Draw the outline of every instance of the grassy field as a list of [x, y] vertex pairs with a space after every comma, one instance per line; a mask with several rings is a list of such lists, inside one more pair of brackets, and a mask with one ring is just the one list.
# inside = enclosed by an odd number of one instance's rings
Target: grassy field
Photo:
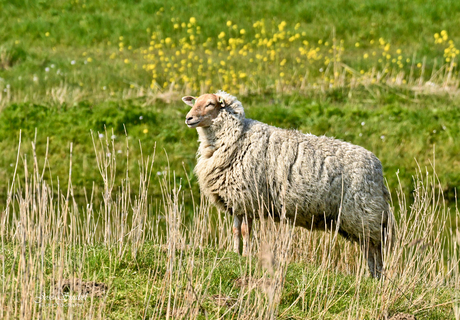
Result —
[[[0, 0], [0, 182], [2, 291], [0, 318], [70, 317], [121, 318], [265, 318], [385, 319], [399, 312], [409, 312], [423, 319], [460, 319], [458, 255], [460, 217], [457, 208], [457, 191], [460, 185], [460, 107], [458, 66], [460, 2], [444, 0], [434, 2], [362, 0], [334, 1], [186, 1], [56, 1]], [[182, 95], [197, 95], [223, 89], [241, 99], [248, 117], [281, 127], [334, 137], [363, 146], [377, 155], [383, 164], [401, 234], [396, 251], [389, 253], [389, 278], [379, 281], [369, 279], [358, 248], [327, 233], [311, 233], [262, 220], [254, 238], [254, 255], [244, 259], [230, 252], [231, 220], [202, 201], [193, 171], [198, 144], [196, 131], [186, 127], [183, 120], [189, 108], [179, 100]], [[62, 306], [54, 299], [36, 298], [44, 295], [49, 297], [62, 280], [73, 278], [108, 283], [108, 291], [71, 308], [68, 297], [79, 290], [70, 290]], [[272, 264], [263, 261], [273, 254]]]
[[[152, 155], [156, 147], [155, 174], [160, 175], [168, 168], [176, 173], [177, 181], [189, 175], [194, 191], [198, 193], [198, 185], [192, 171], [196, 161], [195, 156], [198, 144], [196, 131], [186, 127], [184, 119], [189, 107], [181, 102], [166, 103], [158, 100], [150, 106], [146, 98], [101, 102], [93, 104], [83, 101], [71, 106], [50, 104], [12, 103], [0, 113], [0, 145], [4, 153], [0, 161], [0, 178], [5, 182], [11, 179], [15, 166], [20, 130], [22, 137], [21, 149], [26, 158], [33, 156], [32, 141], [36, 146], [36, 153], [42, 160], [46, 153], [52, 170], [45, 175], [48, 182], [60, 177], [63, 188], [67, 187], [67, 176], [69, 168], [70, 143], [73, 147], [73, 168], [72, 176], [75, 196], [80, 197], [84, 195], [84, 188], [101, 187], [103, 180], [97, 169], [93, 141], [109, 146], [105, 156], [124, 165], [127, 161], [127, 146], [129, 146], [129, 168], [133, 175], [133, 179], [138, 180], [139, 167], [137, 161], [141, 154]], [[460, 146], [457, 141], [460, 131], [460, 110], [451, 98], [440, 96], [413, 97], [410, 92], [377, 87], [372, 89], [373, 95], [363, 92], [354, 92], [350, 97], [345, 89], [337, 89], [324, 94], [301, 95], [297, 94], [283, 95], [274, 94], [254, 95], [242, 97], [247, 116], [277, 126], [299, 130], [303, 132], [331, 136], [360, 145], [374, 152], [383, 163], [385, 176], [391, 189], [396, 190], [400, 179], [408, 197], [414, 191], [413, 178], [417, 165], [431, 169], [435, 165], [445, 198], [451, 206], [455, 205], [456, 190], [460, 184], [460, 164], [458, 157]], [[117, 170], [117, 186], [124, 176], [122, 171]], [[0, 188], [5, 195], [8, 184], [4, 183]], [[158, 190], [153, 189], [149, 191], [159, 197]], [[29, 171], [33, 164], [29, 159]]]
[[[453, 202], [460, 178], [455, 138], [458, 134], [458, 71], [456, 65], [458, 31], [455, 27], [459, 11], [455, 2], [441, 1], [435, 6], [412, 1], [333, 1], [320, 6], [318, 2], [284, 4], [277, 1], [266, 5], [197, 1], [187, 6], [180, 2], [169, 2], [167, 6], [152, 2], [94, 1], [90, 2], [9, 1], [0, 3], [5, 21], [0, 28], [0, 106], [0, 142], [3, 152], [0, 168], [0, 178], [6, 182], [11, 176], [21, 129], [26, 153], [30, 153], [30, 141], [37, 139], [37, 153], [43, 155], [49, 138], [49, 156], [54, 175], [64, 177], [67, 172], [70, 141], [74, 146], [74, 185], [90, 188], [93, 181], [100, 183], [94, 160], [91, 131], [97, 139], [101, 133], [110, 142], [114, 136], [115, 152], [111, 155], [125, 157], [125, 126], [132, 146], [142, 142], [144, 154], [152, 154], [155, 142], [159, 148], [156, 157], [161, 173], [167, 165], [164, 149], [169, 157], [169, 166], [179, 177], [184, 177], [183, 167], [191, 175], [196, 147], [196, 133], [184, 127], [182, 120], [188, 109], [177, 100], [182, 95], [225, 89], [241, 98], [250, 117], [282, 127], [297, 129], [319, 135], [329, 135], [364, 146], [374, 152], [383, 162], [387, 179], [393, 189], [397, 187], [395, 172], [399, 171], [404, 186], [409, 193], [416, 162], [430, 166], [435, 148], [437, 168], [448, 201]], [[215, 14], [229, 8], [237, 12], [242, 22], [233, 21], [230, 14]], [[337, 12], [347, 12], [337, 20]]]
[[4, 68], [0, 75], [8, 99], [38, 102], [47, 93], [47, 100], [70, 101], [85, 99], [89, 101], [144, 93], [149, 87], [153, 91], [201, 91], [225, 89], [234, 93], [268, 89], [290, 91], [325, 88], [360, 83], [414, 84], [420, 77], [442, 87], [452, 84], [448, 74], [457, 72], [455, 59], [459, 52], [457, 46], [460, 37], [456, 23], [459, 19], [460, 5], [454, 1], [439, 1], [434, 5], [420, 1], [331, 1], [326, 4], [318, 1], [284, 3], [280, 2], [243, 4], [236, 1], [170, 1], [167, 5], [152, 1], [74, 1], [0, 1], [3, 22], [0, 28], [0, 66]]
[[[89, 194], [86, 205], [79, 207], [72, 195], [72, 188], [58, 191], [41, 178], [42, 170], [37, 166], [23, 180], [16, 180], [8, 199], [0, 230], [2, 271], [0, 317], [5, 318], [60, 318], [161, 319], [194, 318], [291, 319], [310, 318], [333, 319], [383, 319], [402, 313], [414, 314], [419, 319], [456, 319], [460, 316], [458, 250], [460, 235], [458, 228], [452, 235], [452, 226], [445, 223], [450, 211], [439, 192], [436, 176], [420, 171], [415, 179], [416, 189], [413, 203], [406, 202], [403, 190], [399, 190], [399, 199], [394, 204], [400, 215], [394, 249], [386, 253], [385, 277], [381, 280], [371, 279], [358, 245], [345, 241], [333, 232], [313, 232], [292, 226], [286, 221], [278, 223], [262, 218], [255, 225], [250, 257], [244, 258], [232, 252], [232, 222], [225, 213], [218, 214], [205, 202], [195, 199], [197, 204], [191, 218], [187, 220], [184, 199], [194, 191], [187, 188], [188, 181], [178, 185], [167, 171], [157, 183], [150, 181], [148, 172], [153, 162], [143, 159], [139, 185], [133, 185], [128, 176], [117, 190], [113, 190], [112, 164], [103, 159], [99, 163], [104, 181], [102, 192]], [[163, 199], [158, 205], [150, 201], [149, 183], [161, 190]]]

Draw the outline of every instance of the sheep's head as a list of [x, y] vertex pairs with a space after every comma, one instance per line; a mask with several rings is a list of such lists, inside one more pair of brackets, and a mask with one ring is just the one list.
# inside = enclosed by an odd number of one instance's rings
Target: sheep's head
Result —
[[205, 94], [197, 98], [190, 96], [183, 97], [182, 100], [188, 105], [192, 107], [192, 108], [186, 116], [185, 122], [190, 128], [201, 127], [208, 127], [212, 125], [212, 120], [216, 118], [219, 113], [221, 108], [225, 106], [225, 103], [222, 97], [220, 97], [214, 94]]

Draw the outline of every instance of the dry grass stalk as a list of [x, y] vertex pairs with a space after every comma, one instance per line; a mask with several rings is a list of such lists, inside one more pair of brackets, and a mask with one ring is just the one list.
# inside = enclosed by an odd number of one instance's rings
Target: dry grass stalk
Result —
[[[72, 318], [104, 319], [110, 311], [117, 290], [110, 279], [103, 279], [109, 288], [101, 297], [89, 296], [79, 301], [61, 300], [51, 297], [55, 283], [61, 283], [67, 279], [83, 279], [87, 281], [102, 281], [86, 273], [84, 261], [93, 254], [94, 245], [103, 244], [112, 266], [128, 255], [135, 262], [147, 242], [153, 243], [159, 255], [164, 256], [167, 268], [166, 276], [162, 279], [160, 262], [153, 262], [145, 285], [143, 314], [153, 319], [175, 318], [192, 319], [205, 316], [211, 318], [270, 319], [288, 316], [295, 309], [310, 318], [328, 318], [333, 308], [347, 300], [347, 308], [335, 316], [340, 319], [379, 318], [391, 315], [393, 308], [405, 308], [417, 317], [439, 307], [439, 290], [460, 291], [459, 257], [460, 231], [449, 224], [450, 213], [443, 200], [436, 174], [420, 169], [414, 179], [415, 187], [414, 202], [409, 204], [401, 189], [394, 209], [398, 216], [397, 233], [393, 250], [386, 252], [385, 275], [380, 281], [369, 282], [366, 265], [358, 246], [335, 237], [334, 232], [315, 232], [294, 228], [291, 221], [283, 220], [278, 223], [263, 217], [263, 203], [259, 220], [255, 222], [251, 257], [237, 258], [231, 251], [231, 217], [221, 212], [212, 220], [213, 210], [204, 199], [195, 204], [192, 222], [184, 222], [184, 182], [176, 180], [174, 173], [164, 175], [160, 183], [163, 199], [156, 212], [165, 218], [166, 231], [158, 227], [159, 221], [150, 215], [148, 208], [154, 205], [149, 196], [153, 157], [140, 158], [141, 183], [137, 186], [130, 185], [128, 171], [122, 181], [115, 181], [116, 160], [106, 154], [114, 152], [112, 142], [102, 139], [94, 142], [98, 168], [105, 182], [101, 194], [89, 193], [85, 206], [79, 206], [73, 196], [71, 169], [68, 178], [68, 188], [63, 191], [61, 180], [52, 176], [53, 185], [46, 181], [44, 173], [53, 169], [46, 160], [44, 169], [35, 155], [30, 159], [18, 152], [17, 169], [10, 186], [7, 203], [1, 214], [0, 233], [1, 246], [0, 315], [1, 319]], [[235, 287], [237, 295], [219, 289], [218, 300], [212, 292], [216, 285], [212, 278], [218, 268], [232, 259], [238, 259], [241, 279], [250, 279], [245, 286]], [[291, 304], [280, 309], [288, 268], [297, 262], [308, 263], [309, 269], [298, 276], [296, 287], [299, 294]], [[451, 300], [442, 303], [457, 320], [460, 316], [460, 297], [453, 293]], [[209, 248], [218, 249], [211, 262], [207, 252]], [[126, 153], [129, 162], [129, 148], [127, 144]], [[458, 209], [454, 216], [460, 217]], [[19, 179], [19, 170], [24, 178]]]

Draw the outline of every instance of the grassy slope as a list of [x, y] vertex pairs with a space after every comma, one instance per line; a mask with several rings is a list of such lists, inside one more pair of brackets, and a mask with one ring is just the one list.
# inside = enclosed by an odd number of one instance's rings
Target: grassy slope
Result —
[[[12, 89], [26, 92], [29, 96], [46, 93], [46, 89], [64, 84], [70, 87], [83, 89], [82, 96], [91, 101], [98, 95], [116, 94], [132, 84], [143, 87], [150, 86], [151, 76], [141, 68], [145, 62], [135, 49], [149, 47], [150, 31], [158, 31], [177, 40], [185, 34], [173, 29], [172, 18], [187, 22], [193, 15], [201, 27], [201, 39], [216, 39], [221, 31], [227, 31], [226, 21], [231, 20], [247, 31], [247, 38], [253, 37], [256, 31], [251, 24], [260, 19], [265, 19], [268, 25], [277, 25], [286, 19], [289, 23], [300, 23], [300, 30], [311, 43], [330, 38], [334, 27], [338, 39], [344, 39], [348, 52], [348, 62], [355, 64], [355, 57], [360, 56], [369, 45], [369, 40], [382, 38], [411, 57], [416, 52], [419, 61], [426, 55], [429, 70], [435, 57], [442, 57], [442, 50], [433, 45], [433, 35], [447, 29], [450, 39], [457, 41], [460, 36], [456, 23], [460, 18], [460, 3], [448, 0], [437, 1], [436, 5], [422, 1], [342, 1], [336, 0], [325, 3], [320, 0], [288, 3], [280, 1], [243, 3], [239, 1], [170, 1], [165, 5], [160, 1], [47, 1], [13, 1], [1, 0], [2, 23], [0, 29], [0, 47], [5, 57], [3, 62], [11, 68], [0, 71], [0, 75], [5, 81], [0, 88], [9, 83]], [[122, 36], [125, 49], [121, 54], [117, 46]], [[357, 49], [354, 43], [362, 41], [362, 45]], [[89, 63], [84, 63], [89, 56], [93, 60]], [[123, 63], [126, 58], [130, 60], [129, 64]], [[49, 72], [44, 71], [47, 66], [51, 68]], [[115, 53], [117, 58], [108, 58]], [[39, 80], [33, 81], [35, 75]], [[75, 66], [69, 63], [74, 60]], [[105, 86], [107, 91], [101, 90]]]
[[[263, 18], [276, 25], [284, 20], [301, 22], [300, 29], [311, 42], [330, 37], [332, 26], [336, 29], [337, 38], [344, 39], [351, 56], [361, 55], [366, 46], [355, 47], [354, 42], [382, 37], [397, 47], [428, 57], [429, 62], [440, 54], [433, 47], [433, 34], [444, 29], [454, 41], [460, 37], [457, 26], [460, 3], [440, 0], [434, 5], [420, 1], [316, 1], [284, 3], [276, 1], [267, 4], [201, 0], [192, 2], [173, 1], [164, 6], [162, 2], [142, 1], [131, 2], [117, 1], [0, 1], [3, 22], [0, 26], [0, 47], [10, 65], [0, 68], [0, 89], [10, 85], [8, 90], [34, 103], [8, 102], [0, 114], [0, 144], [3, 151], [0, 166], [1, 190], [5, 190], [15, 161], [19, 130], [23, 130], [23, 149], [30, 153], [30, 143], [37, 128], [37, 153], [43, 156], [46, 148], [46, 138], [50, 137], [50, 162], [55, 170], [52, 174], [62, 179], [67, 176], [70, 141], [74, 143], [74, 185], [88, 187], [100, 178], [95, 166], [90, 130], [102, 132], [107, 128], [109, 138], [115, 131], [115, 153], [121, 162], [125, 161], [117, 151], [126, 151], [123, 124], [129, 131], [132, 164], [131, 169], [135, 171], [138, 153], [138, 139], [142, 142], [144, 154], [152, 154], [155, 141], [162, 152], [157, 152], [158, 172], [167, 165], [163, 149], [168, 153], [171, 167], [183, 177], [182, 162], [190, 174], [194, 164], [194, 155], [197, 147], [195, 131], [184, 128], [183, 118], [188, 109], [179, 102], [168, 104], [142, 99], [124, 100], [119, 96], [134, 83], [142, 87], [149, 87], [151, 76], [140, 66], [145, 63], [133, 49], [149, 46], [150, 34], [147, 30], [155, 30], [179, 38], [183, 35], [173, 30], [172, 18], [188, 21], [191, 16], [196, 17], [203, 36], [215, 38], [223, 30], [227, 30], [226, 21], [233, 20], [250, 35], [255, 32], [251, 23]], [[405, 189], [409, 189], [415, 158], [423, 164], [427, 164], [435, 143], [437, 169], [449, 198], [453, 199], [454, 189], [460, 185], [459, 164], [455, 157], [459, 147], [454, 142], [458, 129], [458, 101], [440, 97], [416, 96], [404, 90], [398, 91], [376, 88], [350, 93], [338, 90], [326, 94], [312, 93], [304, 97], [293, 94], [289, 96], [268, 95], [241, 97], [249, 117], [282, 127], [299, 129], [305, 132], [329, 135], [367, 147], [382, 160], [390, 187], [395, 188], [397, 183], [394, 173], [399, 170]], [[72, 103], [59, 103], [76, 90], [77, 94]], [[126, 49], [120, 54], [117, 48], [121, 35]], [[117, 59], [108, 58], [113, 53], [117, 53]], [[127, 56], [133, 63], [123, 63]], [[86, 61], [91, 55], [93, 62]]]
[[[82, 187], [91, 187], [94, 180], [100, 186], [101, 180], [96, 168], [90, 130], [104, 133], [103, 144], [115, 131], [114, 148], [118, 163], [124, 163], [126, 146], [123, 124], [127, 125], [130, 147], [131, 177], [138, 176], [136, 169], [140, 154], [137, 140], [141, 141], [144, 155], [152, 153], [157, 142], [155, 173], [161, 171], [169, 164], [163, 150], [168, 154], [170, 166], [183, 178], [182, 162], [190, 176], [195, 162], [197, 132], [186, 129], [182, 121], [188, 107], [178, 102], [168, 104], [161, 102], [149, 103], [143, 98], [127, 100], [120, 99], [121, 93], [133, 84], [148, 88], [152, 75], [141, 69], [144, 60], [130, 50], [118, 54], [118, 42], [123, 35], [125, 46], [146, 47], [151, 39], [147, 29], [161, 31], [174, 36], [171, 17], [187, 21], [192, 15], [198, 19], [204, 37], [216, 37], [225, 27], [226, 20], [235, 21], [251, 35], [253, 21], [264, 18], [274, 24], [287, 20], [301, 23], [301, 29], [312, 42], [330, 37], [334, 27], [338, 38], [351, 45], [349, 59], [362, 54], [363, 47], [355, 48], [353, 43], [381, 37], [406, 51], [433, 59], [440, 53], [433, 49], [433, 34], [446, 29], [453, 40], [460, 39], [457, 23], [460, 17], [460, 2], [446, 0], [433, 2], [419, 1], [321, 1], [287, 2], [198, 1], [169, 1], [165, 8], [162, 1], [18, 1], [0, 0], [1, 23], [0, 28], [0, 90], [9, 85], [20, 97], [28, 96], [33, 103], [10, 102], [0, 111], [0, 181], [0, 190], [3, 195], [13, 173], [19, 130], [23, 131], [23, 149], [31, 165], [31, 142], [37, 129], [37, 152], [42, 166], [46, 145], [46, 137], [50, 138], [49, 160], [54, 182], [58, 176], [63, 186], [68, 175], [69, 143], [73, 143], [73, 181], [77, 194], [83, 194]], [[394, 172], [399, 172], [404, 187], [409, 191], [416, 157], [422, 165], [428, 165], [436, 145], [436, 167], [448, 199], [454, 201], [454, 190], [460, 186], [459, 146], [455, 139], [459, 136], [460, 115], [457, 100], [446, 97], [418, 96], [404, 90], [373, 87], [352, 92], [339, 90], [326, 93], [279, 95], [270, 92], [264, 95], [241, 97], [249, 117], [278, 126], [332, 136], [361, 145], [373, 151], [382, 161], [389, 184], [394, 189], [398, 183]], [[105, 248], [95, 247], [84, 264], [85, 276], [103, 281], [113, 277], [112, 288], [118, 292], [108, 297], [113, 318], [141, 316], [143, 308], [143, 286], [151, 269], [157, 266], [161, 276], [166, 263], [158, 248], [147, 244], [134, 262], [126, 256], [119, 261], [112, 259]], [[245, 259], [233, 256], [229, 263], [222, 264], [211, 281], [211, 292], [216, 294], [223, 278], [223, 288], [226, 294], [236, 297], [238, 289], [233, 288], [233, 281], [243, 274]], [[298, 295], [297, 279], [312, 278], [316, 271], [306, 264], [293, 264], [289, 267], [281, 309], [287, 308]], [[62, 87], [82, 90], [76, 104], [48, 103], [51, 88]], [[328, 289], [336, 284], [346, 287], [353, 277], [330, 273], [334, 281], [320, 285]], [[346, 302], [354, 293], [348, 292], [340, 302], [328, 311], [331, 318], [350, 307]], [[362, 305], [372, 296], [376, 283], [370, 280], [363, 284]], [[428, 319], [443, 319], [450, 316], [440, 308], [420, 315]], [[407, 302], [402, 299], [398, 312], [407, 310]], [[290, 310], [292, 316], [305, 316], [300, 310]], [[440, 293], [439, 303], [450, 300]], [[14, 261], [4, 252], [6, 264]], [[206, 268], [208, 259], [199, 262]], [[114, 52], [118, 55], [116, 59], [109, 58]], [[192, 186], [197, 189], [196, 181], [192, 179]], [[85, 64], [90, 55], [93, 61]], [[211, 251], [210, 258], [219, 252]], [[127, 57], [133, 62], [123, 63]]]
[[[356, 92], [350, 97], [340, 90], [321, 96], [281, 96], [271, 95], [242, 97], [248, 117], [284, 128], [297, 129], [303, 132], [331, 136], [363, 146], [374, 152], [383, 162], [385, 175], [392, 190], [398, 188], [397, 171], [407, 192], [411, 190], [412, 176], [418, 161], [421, 166], [429, 166], [433, 158], [432, 152], [436, 149], [436, 168], [448, 200], [454, 201], [455, 190], [460, 184], [460, 165], [457, 156], [460, 151], [455, 139], [459, 134], [460, 113], [455, 102], [448, 98], [404, 96], [402, 92], [393, 92], [375, 87], [370, 93]], [[91, 187], [93, 180], [100, 186], [102, 179], [97, 169], [90, 130], [94, 131], [94, 139], [98, 141], [98, 133], [104, 133], [103, 143], [107, 138], [110, 144], [113, 129], [114, 137], [114, 155], [120, 165], [126, 161], [126, 140], [130, 144], [130, 169], [136, 178], [140, 154], [139, 141], [144, 155], [151, 155], [157, 145], [155, 173], [163, 171], [169, 164], [179, 177], [185, 178], [183, 166], [192, 178], [192, 184], [197, 187], [192, 172], [195, 162], [195, 153], [198, 145], [196, 131], [187, 128], [182, 121], [189, 107], [180, 102], [168, 104], [161, 102], [146, 106], [142, 100], [110, 101], [94, 105], [84, 102], [71, 106], [62, 106], [34, 104], [12, 104], [0, 113], [0, 145], [3, 151], [3, 156], [0, 161], [0, 178], [6, 182], [14, 170], [19, 131], [21, 127], [23, 141], [22, 148], [25, 153], [32, 157], [31, 143], [37, 130], [37, 154], [41, 166], [46, 149], [46, 139], [50, 137], [49, 160], [55, 180], [58, 176], [62, 180], [68, 175], [70, 142], [73, 142], [73, 183], [76, 188], [75, 193], [82, 195], [82, 187]], [[128, 141], [125, 137], [124, 124], [128, 129]], [[107, 127], [107, 136], [103, 128]]]
[[[167, 246], [161, 246], [147, 242], [137, 254], [136, 259], [132, 259], [129, 248], [121, 258], [116, 258], [117, 250], [109, 250], [103, 246], [85, 247], [85, 251], [69, 248], [65, 250], [66, 265], [82, 278], [107, 284], [109, 289], [104, 308], [105, 317], [112, 319], [130, 319], [144, 317], [150, 318], [161, 296], [164, 300], [163, 286], [166, 282], [168, 265]], [[359, 286], [356, 285], [356, 276], [336, 273], [332, 270], [320, 270], [310, 264], [297, 262], [290, 264], [287, 269], [279, 307], [278, 315], [283, 314], [283, 319], [294, 319], [314, 317], [316, 312], [321, 311], [322, 319], [346, 319], [349, 309], [354, 307], [353, 303], [358, 303], [363, 310], [363, 316], [375, 310], [366, 310], [365, 306], [374, 303], [375, 292], [379, 292], [379, 282], [366, 276], [360, 280]], [[252, 257], [251, 261], [232, 252], [207, 249], [199, 252], [177, 250], [175, 259], [182, 260], [184, 264], [182, 270], [175, 270], [176, 273], [184, 272], [193, 264], [193, 272], [190, 279], [205, 279], [196, 290], [200, 297], [200, 320], [207, 313], [214, 316], [227, 314], [225, 319], [233, 319], [238, 309], [230, 306], [245, 293], [245, 288], [238, 284], [239, 280], [250, 275], [256, 279], [263, 274], [256, 257]], [[415, 308], [411, 297], [417, 297], [424, 289], [423, 284], [415, 285], [413, 292], [398, 292], [399, 296], [392, 304], [391, 309], [387, 310], [390, 315], [397, 313], [413, 313]], [[442, 307], [420, 310], [416, 315], [418, 319], [450, 319], [449, 307]], [[182, 279], [172, 290], [172, 300], [179, 304], [187, 287], [187, 279]], [[48, 277], [53, 275], [53, 261], [59, 261], [60, 249], [54, 253], [54, 260], [52, 251], [47, 249], [45, 270]], [[451, 288], [439, 287], [435, 303], [442, 304], [450, 301], [453, 293]], [[14, 250], [7, 247], [4, 251], [7, 263], [5, 268], [10, 268], [12, 263], [19, 257], [13, 254]], [[213, 297], [218, 296], [229, 298], [230, 305], [220, 306]], [[104, 300], [96, 298], [90, 304], [96, 309]], [[335, 302], [327, 306], [316, 305], [329, 299]], [[82, 301], [83, 308], [88, 308], [90, 298]], [[166, 305], [163, 312], [155, 317], [162, 318], [166, 317]], [[255, 297], [246, 298], [256, 304]], [[303, 297], [303, 302], [299, 303], [299, 295]], [[224, 262], [215, 264], [216, 259]], [[204, 290], [206, 295], [201, 296]]]
[[[132, 46], [142, 46], [146, 40], [144, 33], [147, 28], [172, 31], [171, 18], [187, 18], [194, 15], [200, 23], [205, 37], [216, 37], [227, 20], [233, 20], [250, 32], [251, 22], [263, 18], [278, 21], [286, 20], [303, 22], [312, 39], [326, 37], [334, 25], [338, 36], [356, 41], [375, 33], [398, 44], [411, 46], [423, 51], [429, 49], [418, 46], [428, 45], [434, 33], [444, 29], [449, 31], [454, 39], [459, 37], [455, 22], [459, 19], [460, 4], [449, 0], [439, 1], [435, 5], [422, 1], [368, 1], [362, 0], [342, 1], [336, 0], [325, 3], [318, 1], [299, 2], [293, 1], [289, 3], [274, 1], [264, 5], [260, 2], [242, 3], [238, 1], [213, 1], [207, 0], [183, 1], [177, 0], [168, 2], [165, 6], [161, 1], [75, 1], [63, 3], [59, 1], [10, 1], [2, 0], [0, 4], [2, 8], [3, 16], [9, 23], [2, 24], [0, 41], [7, 43], [19, 39], [26, 46], [43, 47], [50, 44], [61, 45], [65, 47], [104, 45], [108, 40], [115, 44], [120, 36], [125, 36]], [[49, 37], [44, 36], [46, 32], [52, 33]], [[240, 17], [239, 22], [234, 17]]]

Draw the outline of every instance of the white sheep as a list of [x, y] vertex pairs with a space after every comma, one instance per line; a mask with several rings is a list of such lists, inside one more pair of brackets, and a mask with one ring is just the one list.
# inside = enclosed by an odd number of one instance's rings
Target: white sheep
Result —
[[196, 128], [199, 135], [198, 161], [195, 170], [202, 193], [221, 210], [230, 212], [234, 217], [234, 251], [239, 252], [241, 234], [243, 239], [243, 255], [248, 255], [252, 219], [257, 216], [261, 199], [264, 204], [266, 214], [278, 219], [282, 218], [295, 219], [295, 224], [310, 229], [323, 230], [338, 227], [338, 233], [350, 240], [360, 242], [367, 257], [371, 276], [379, 276], [382, 271], [382, 248], [392, 217], [388, 202], [389, 193], [384, 183], [381, 163], [373, 153], [359, 146], [328, 137], [305, 134], [298, 131], [281, 129], [250, 119], [246, 119], [242, 104], [233, 95], [220, 91], [215, 94], [205, 94], [198, 98], [187, 96], [181, 99], [192, 108], [185, 118], [189, 128]]

